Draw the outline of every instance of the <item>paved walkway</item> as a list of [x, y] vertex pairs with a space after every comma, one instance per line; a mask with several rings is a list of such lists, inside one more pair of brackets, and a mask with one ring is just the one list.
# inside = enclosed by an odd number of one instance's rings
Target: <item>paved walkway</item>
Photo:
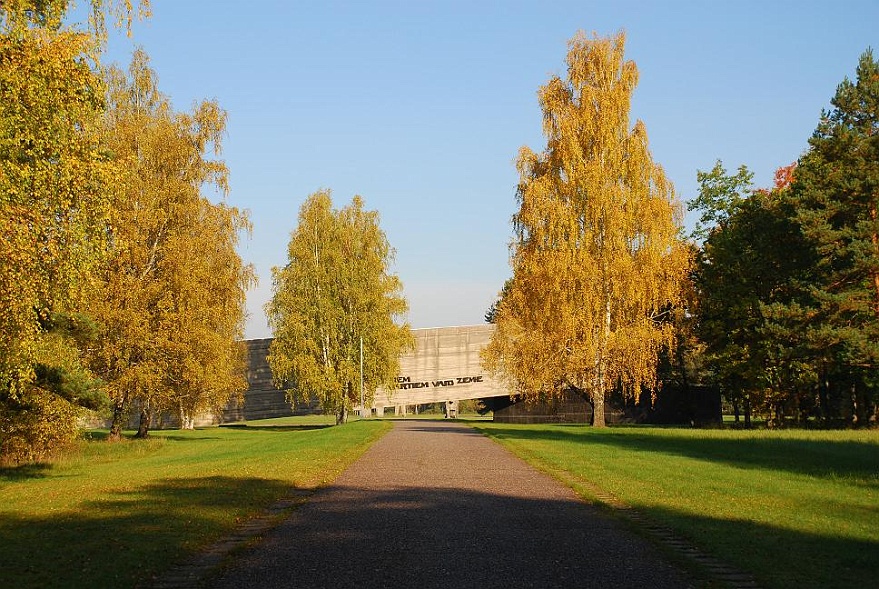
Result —
[[575, 497], [574, 493], [467, 426], [448, 422], [401, 421], [329, 487], [320, 490], [289, 519], [266, 535], [259, 544], [240, 555], [221, 577], [210, 582], [210, 586], [235, 589], [281, 587], [356, 587], [473, 588], [626, 587], [681, 588], [691, 584], [681, 573], [658, 556], [652, 546], [619, 526], [615, 521]]

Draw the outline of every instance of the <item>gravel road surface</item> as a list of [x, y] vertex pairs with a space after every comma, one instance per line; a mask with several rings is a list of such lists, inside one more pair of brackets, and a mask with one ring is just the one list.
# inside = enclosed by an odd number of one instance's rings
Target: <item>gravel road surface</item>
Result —
[[378, 588], [382, 587], [445, 588], [647, 587], [664, 589], [692, 586], [687, 577], [660, 557], [650, 544], [620, 526], [617, 522], [577, 498], [573, 492], [467, 426], [450, 422], [402, 420], [331, 485], [321, 490], [255, 546], [239, 554], [221, 576], [210, 581], [209, 586], [234, 589], [282, 587]]

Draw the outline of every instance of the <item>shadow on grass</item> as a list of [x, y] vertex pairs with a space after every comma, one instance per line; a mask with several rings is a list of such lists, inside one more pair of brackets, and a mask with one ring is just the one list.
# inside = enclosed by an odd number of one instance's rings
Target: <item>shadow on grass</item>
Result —
[[[167, 433], [167, 430], [152, 434], [146, 439], [151, 440], [165, 440], [183, 442], [214, 441], [224, 439], [217, 436], [191, 434], [177, 434]], [[133, 437], [130, 439], [136, 443], [144, 440]]]
[[237, 519], [270, 505], [289, 490], [289, 484], [282, 481], [215, 476], [202, 478], [171, 479], [113, 495], [107, 499], [83, 504], [71, 511], [38, 517], [0, 512], [0, 576], [5, 587], [99, 587], [148, 585], [152, 576], [231, 530]]
[[0, 467], [0, 481], [5, 482], [13, 482], [31, 479], [45, 478], [52, 469], [52, 465], [43, 463], [34, 463], [30, 464], [24, 464], [16, 466]]
[[[639, 539], [623, 531], [601, 513], [576, 500], [540, 499], [446, 487], [381, 490], [334, 486], [315, 494], [306, 506], [251, 551], [237, 556], [237, 565], [210, 586], [235, 588], [284, 585], [300, 587], [356, 586], [481, 587], [680, 587], [692, 584], [660, 561]], [[112, 495], [108, 499], [87, 503], [72, 511], [40, 517], [0, 512], [0, 575], [6, 587], [149, 587], [155, 575], [225, 534], [248, 508], [268, 506], [290, 489], [282, 481], [218, 476], [167, 480]], [[670, 510], [652, 509], [643, 513], [680, 531], [700, 547], [756, 575], [769, 587], [867, 587], [879, 576], [879, 542], [797, 532], [783, 527], [690, 515]], [[351, 555], [369, 555], [368, 565]]]
[[639, 508], [640, 512], [648, 516], [651, 520], [662, 523], [693, 541], [700, 548], [741, 569], [756, 574], [758, 586], [780, 588], [845, 588], [874, 586], [879, 574], [879, 542], [838, 536], [831, 533], [823, 534], [806, 533], [785, 527], [786, 522], [779, 522], [778, 526], [769, 526], [744, 519], [736, 520], [709, 518], [662, 508]]
[[737, 437], [721, 438], [693, 435], [693, 429], [677, 435], [670, 428], [663, 428], [661, 434], [642, 430], [638, 431], [627, 428], [613, 428], [598, 430], [581, 426], [557, 427], [515, 428], [495, 427], [485, 428], [485, 433], [500, 438], [526, 440], [540, 440], [587, 445], [598, 444], [628, 451], [669, 454], [731, 465], [736, 467], [778, 470], [824, 478], [843, 477], [857, 479], [859, 483], [879, 487], [879, 445], [864, 442], [762, 437]]
[[308, 424], [286, 425], [260, 425], [238, 424], [223, 424], [218, 427], [226, 429], [245, 429], [251, 431], [293, 432], [316, 430], [334, 427], [330, 424]]
[[[205, 433], [211, 430], [207, 428], [204, 430], [156, 429], [150, 431], [146, 438], [137, 438], [135, 430], [127, 430], [122, 433], [121, 441], [136, 443], [154, 440], [193, 441], [208, 440], [217, 440], [222, 438], [208, 435]], [[84, 440], [90, 442], [108, 442], [110, 433], [106, 430], [87, 430], [82, 435]]]

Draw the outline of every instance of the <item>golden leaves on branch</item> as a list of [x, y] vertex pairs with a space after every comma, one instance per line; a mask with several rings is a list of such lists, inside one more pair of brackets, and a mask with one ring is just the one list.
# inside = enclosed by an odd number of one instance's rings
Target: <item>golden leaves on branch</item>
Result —
[[99, 128], [106, 93], [98, 62], [106, 35], [101, 21], [105, 10], [118, 15], [133, 13], [132, 2], [90, 1], [93, 24], [85, 29], [64, 22], [72, 3], [67, 0], [4, 0], [0, 5], [0, 243], [2, 247], [0, 258], [0, 459], [33, 458], [69, 438], [76, 429], [76, 395], [63, 395], [64, 378], [41, 384], [38, 373], [71, 375], [81, 370], [82, 343], [51, 324], [58, 318], [77, 314], [92, 293], [92, 274], [103, 261], [106, 247], [108, 205], [105, 191], [115, 177], [115, 167], [101, 146]]
[[0, 37], [0, 229], [3, 239], [3, 260], [0, 266], [0, 307], [4, 308], [0, 316], [0, 378], [27, 378], [40, 340], [40, 316], [72, 308], [87, 287], [89, 271], [103, 254], [103, 230], [107, 209], [103, 193], [111, 166], [99, 155], [97, 126], [103, 101], [104, 86], [101, 78], [82, 59], [92, 46], [88, 35], [63, 29], [25, 28], [12, 30], [13, 24], [6, 12]]

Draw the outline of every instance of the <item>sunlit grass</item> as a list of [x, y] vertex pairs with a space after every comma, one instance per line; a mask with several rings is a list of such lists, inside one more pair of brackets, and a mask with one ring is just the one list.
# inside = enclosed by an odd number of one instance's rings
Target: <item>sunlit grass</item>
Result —
[[589, 499], [597, 489], [609, 492], [657, 521], [672, 528], [698, 546], [756, 575], [763, 585], [775, 587], [842, 587], [871, 586], [879, 576], [879, 431], [746, 431], [624, 427], [599, 430], [585, 427], [490, 424], [474, 425], [533, 463], [564, 480]]
[[246, 427], [219, 427], [185, 431], [156, 431], [149, 440], [127, 440], [117, 443], [102, 442], [105, 432], [93, 432], [77, 449], [53, 464], [0, 470], [0, 577], [5, 587], [99, 587], [135, 585], [231, 531], [241, 521], [263, 510], [294, 488], [312, 488], [332, 479], [390, 427], [387, 422], [365, 421], [329, 428], [318, 418], [286, 418], [282, 421], [248, 423]]

